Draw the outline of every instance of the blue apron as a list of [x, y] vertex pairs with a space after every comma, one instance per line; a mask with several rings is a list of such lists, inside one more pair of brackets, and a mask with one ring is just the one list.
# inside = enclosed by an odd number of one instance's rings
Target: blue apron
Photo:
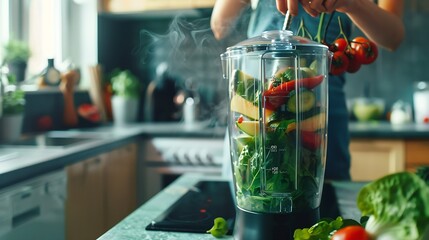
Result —
[[[344, 75], [338, 76], [329, 75], [329, 82], [328, 140], [327, 155], [325, 178], [333, 180], [350, 180], [350, 164], [349, 141], [350, 140], [348, 128], [348, 114], [345, 95], [343, 88], [345, 81]], [[283, 28], [284, 16], [277, 11], [274, 0], [260, 0], [257, 7], [252, 14], [249, 25], [248, 36], [252, 37], [260, 35], [263, 31], [272, 30], [279, 30]], [[343, 30], [348, 37], [351, 31], [352, 22], [345, 14], [336, 12], [333, 15], [326, 34], [326, 42], [331, 43], [336, 39], [339, 34], [338, 16], [340, 16], [342, 22]], [[296, 34], [302, 19], [305, 26], [312, 36], [316, 36], [319, 21], [319, 17], [314, 18], [307, 14], [299, 3], [299, 11], [298, 16], [294, 17], [289, 28]], [[330, 15], [325, 14], [324, 24], [326, 25]]]

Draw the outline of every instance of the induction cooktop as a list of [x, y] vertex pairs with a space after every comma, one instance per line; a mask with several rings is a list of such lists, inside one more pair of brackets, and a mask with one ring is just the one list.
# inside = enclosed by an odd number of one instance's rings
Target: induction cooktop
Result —
[[[205, 233], [213, 226], [213, 222], [216, 217], [222, 217], [227, 220], [229, 230], [228, 235], [232, 235], [235, 221], [235, 204], [232, 195], [230, 185], [228, 181], [200, 181], [184, 195], [165, 211], [150, 223], [145, 230], [182, 232]], [[323, 189], [322, 197], [319, 210], [321, 218], [335, 218], [340, 215], [339, 204], [334, 187], [329, 183], [325, 183]]]
[[214, 219], [217, 217], [222, 217], [227, 220], [229, 232], [227, 233], [231, 236], [235, 218], [235, 206], [228, 181], [200, 181], [184, 195], [174, 204], [163, 213], [151, 222], [146, 228], [146, 230], [171, 231], [180, 232], [206, 233], [213, 225]]

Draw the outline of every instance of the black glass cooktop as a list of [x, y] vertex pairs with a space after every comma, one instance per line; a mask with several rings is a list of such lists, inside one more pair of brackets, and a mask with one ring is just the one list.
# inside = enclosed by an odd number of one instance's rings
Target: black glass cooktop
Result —
[[[204, 233], [213, 226], [214, 218], [221, 216], [227, 220], [230, 231], [229, 234], [232, 234], [232, 230], [234, 226], [235, 216], [235, 206], [228, 181], [201, 181], [196, 184], [194, 189], [190, 190], [162, 214], [152, 221], [146, 228], [146, 230], [171, 231], [182, 232]], [[344, 202], [344, 199], [340, 200], [337, 198], [338, 188], [329, 183], [324, 183], [321, 203], [320, 208], [320, 218], [335, 218], [340, 215], [340, 206], [339, 202]], [[352, 197], [353, 199], [353, 195], [349, 193], [345, 194], [340, 194]], [[351, 212], [347, 208], [346, 212]]]
[[[230, 188], [229, 183], [225, 181], [201, 181], [196, 184], [194, 188], [189, 191], [166, 211], [155, 219], [146, 228], [146, 230], [172, 231], [179, 232], [183, 232], [204, 233], [211, 228], [216, 217], [222, 217], [228, 221], [228, 229], [233, 229], [235, 218], [235, 207]], [[232, 234], [231, 230], [228, 234]]]

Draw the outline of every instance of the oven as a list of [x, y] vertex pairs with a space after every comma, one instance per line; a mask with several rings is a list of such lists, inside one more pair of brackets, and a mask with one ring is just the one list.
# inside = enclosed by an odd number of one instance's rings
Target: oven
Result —
[[224, 158], [224, 148], [225, 144], [223, 135], [214, 137], [159, 137], [147, 138], [141, 141], [139, 168], [139, 188], [140, 190], [138, 194], [139, 202], [143, 203], [149, 199], [174, 180], [181, 175], [185, 173], [200, 173], [212, 175], [221, 175]]

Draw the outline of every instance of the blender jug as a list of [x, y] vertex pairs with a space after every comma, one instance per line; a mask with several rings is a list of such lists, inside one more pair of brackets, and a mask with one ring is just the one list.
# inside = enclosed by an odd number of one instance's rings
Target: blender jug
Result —
[[260, 36], [249, 39], [228, 48], [221, 56], [224, 77], [229, 82], [229, 107], [228, 128], [234, 188], [237, 210], [236, 224], [234, 234], [237, 239], [291, 239], [295, 228], [309, 227], [319, 219], [318, 208], [320, 204], [325, 168], [327, 133], [328, 89], [328, 73], [331, 54], [326, 46], [301, 37], [293, 36], [290, 31], [266, 31]]

